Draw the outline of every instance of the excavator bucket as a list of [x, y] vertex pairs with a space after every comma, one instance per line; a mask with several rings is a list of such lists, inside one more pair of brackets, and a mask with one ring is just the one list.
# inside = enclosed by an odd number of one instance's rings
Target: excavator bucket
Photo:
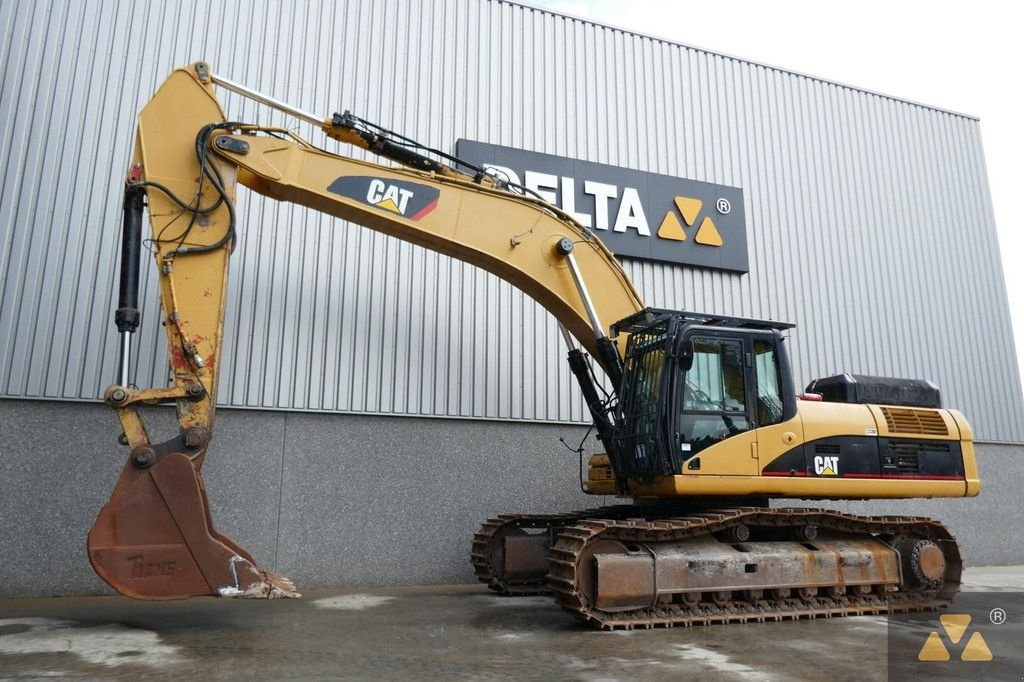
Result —
[[264, 598], [299, 597], [291, 582], [279, 575], [258, 568], [252, 556], [231, 539], [213, 529], [204, 485], [190, 458], [180, 452], [161, 456], [152, 466], [140, 470], [129, 463], [110, 499], [101, 510], [88, 536], [89, 558], [97, 574], [123, 595], [140, 599], [161, 600], [205, 596]]

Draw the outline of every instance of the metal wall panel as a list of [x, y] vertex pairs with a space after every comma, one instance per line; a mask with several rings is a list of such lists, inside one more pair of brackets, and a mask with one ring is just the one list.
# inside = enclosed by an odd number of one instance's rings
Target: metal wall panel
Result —
[[[0, 348], [0, 396], [94, 400], [115, 375], [114, 306], [122, 176], [130, 154], [135, 114], [172, 67], [203, 58], [223, 75], [323, 115], [345, 108], [425, 142], [449, 148], [461, 137], [744, 188], [752, 271], [744, 276], [635, 261], [624, 264], [650, 305], [796, 321], [791, 345], [798, 382], [843, 370], [931, 379], [972, 419], [979, 439], [1024, 442], [1024, 413], [977, 121], [963, 116], [498, 0], [341, 0], [137, 3], [126, 0], [0, 3]], [[232, 264], [221, 403], [227, 406], [550, 421], [584, 420], [584, 407], [564, 367], [562, 345], [551, 316], [514, 289], [475, 268], [319, 214], [244, 193], [239, 203], [243, 234]], [[167, 379], [155, 287], [148, 271], [136, 383], [161, 386]], [[224, 106], [233, 118], [288, 125], [329, 148], [311, 129], [225, 92]]]

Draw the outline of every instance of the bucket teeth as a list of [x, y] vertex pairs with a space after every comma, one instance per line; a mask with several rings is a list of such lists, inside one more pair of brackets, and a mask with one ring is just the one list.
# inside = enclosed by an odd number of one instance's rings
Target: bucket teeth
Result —
[[260, 599], [298, 598], [302, 596], [296, 590], [292, 581], [276, 573], [270, 571], [259, 569], [250, 564], [246, 567], [254, 574], [255, 579], [251, 582], [244, 589], [232, 586], [219, 588], [218, 596], [227, 598]]

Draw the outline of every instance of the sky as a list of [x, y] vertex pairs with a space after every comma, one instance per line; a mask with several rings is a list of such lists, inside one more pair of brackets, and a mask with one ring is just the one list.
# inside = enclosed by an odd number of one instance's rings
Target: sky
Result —
[[1019, 258], [1024, 254], [1024, 211], [1014, 209], [1022, 189], [1024, 154], [1024, 54], [1020, 44], [1024, 13], [1014, 2], [976, 1], [864, 0], [843, 3], [802, 0], [676, 0], [516, 0], [526, 4], [724, 54], [787, 69], [937, 107], [979, 117], [1015, 335], [1018, 370], [1024, 384], [1024, 265]]

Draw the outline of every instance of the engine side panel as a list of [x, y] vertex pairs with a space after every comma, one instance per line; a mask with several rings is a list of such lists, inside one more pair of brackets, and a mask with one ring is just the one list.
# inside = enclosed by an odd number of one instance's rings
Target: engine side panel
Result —
[[[947, 410], [854, 404], [801, 402], [796, 416], [789, 421], [748, 432], [743, 439], [730, 438], [702, 451], [700, 455], [685, 461], [678, 475], [660, 477], [648, 485], [631, 484], [628, 491], [634, 496], [669, 497], [708, 495], [762, 495], [771, 497], [849, 499], [976, 496], [980, 490], [973, 446], [973, 436], [962, 414]], [[760, 475], [746, 475], [740, 464], [754, 463]], [[610, 488], [606, 480], [593, 488], [603, 490]], [[751, 451], [749, 440], [754, 434], [757, 446]]]

